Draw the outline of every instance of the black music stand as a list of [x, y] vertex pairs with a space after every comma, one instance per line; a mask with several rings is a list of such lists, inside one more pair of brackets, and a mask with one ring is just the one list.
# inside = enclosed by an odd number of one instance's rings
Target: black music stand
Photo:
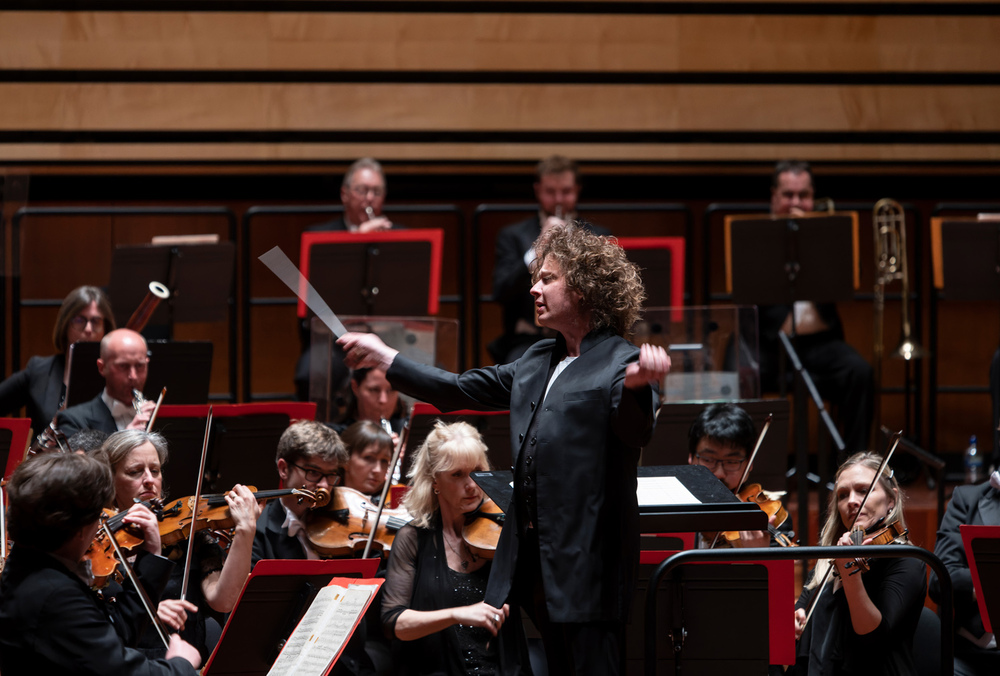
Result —
[[378, 559], [348, 559], [344, 560], [261, 560], [255, 566], [246, 583], [235, 608], [228, 618], [219, 642], [206, 664], [202, 674], [216, 676], [229, 674], [242, 676], [267, 674], [288, 638], [320, 590], [336, 577], [375, 578]]
[[[307, 232], [302, 235], [301, 263], [302, 271], [321, 297], [329, 299], [337, 314], [377, 316], [420, 316], [437, 314], [441, 271], [441, 252], [443, 235], [440, 230], [396, 231], [360, 234], [337, 232]], [[304, 306], [300, 303], [300, 317], [305, 318]]]
[[147, 293], [149, 282], [157, 281], [166, 285], [171, 294], [169, 299], [158, 307], [150, 321], [151, 326], [167, 326], [167, 337], [172, 336], [174, 322], [217, 322], [228, 321], [232, 299], [235, 263], [235, 245], [231, 241], [212, 244], [145, 245], [118, 247], [113, 252], [109, 291], [119, 326], [125, 326], [132, 310], [139, 306]]
[[[254, 486], [259, 489], [278, 489], [280, 480], [275, 468], [275, 453], [279, 439], [292, 420], [314, 417], [315, 405], [306, 403], [247, 404], [213, 406], [213, 420], [206, 460], [203, 493], [207, 494], [227, 491], [236, 483]], [[169, 442], [170, 460], [163, 468], [164, 488], [173, 499], [194, 494], [202, 449], [208, 406], [177, 406], [164, 404], [154, 424], [154, 431], [161, 433]]]
[[[442, 413], [433, 406], [423, 403], [415, 403], [411, 411], [409, 436], [400, 463], [400, 475], [405, 481], [417, 449], [421, 446], [438, 420], [446, 424], [462, 421], [468, 423], [479, 431], [488, 449], [488, 459], [492, 467], [498, 470], [506, 470], [512, 466], [512, 456], [510, 442], [510, 432], [509, 411], [477, 411], [467, 410]], [[498, 505], [506, 505], [510, 501], [508, 496], [508, 500], [498, 501], [494, 498]], [[494, 496], [487, 491], [487, 495]]]
[[[736, 304], [791, 305], [796, 301], [827, 302], [851, 300], [859, 281], [857, 239], [857, 213], [776, 217], [746, 216], [729, 216], [725, 221], [727, 284]], [[808, 470], [808, 439], [807, 402], [810, 397], [816, 402], [822, 418], [839, 450], [844, 447], [808, 374], [795, 353], [792, 341], [782, 340], [783, 351], [800, 377], [795, 378], [794, 417], [797, 456], [796, 473], [798, 478], [799, 522], [797, 529], [801, 538], [808, 540], [808, 489], [806, 481]], [[821, 506], [830, 474], [826, 438], [820, 434], [819, 470]]]
[[[996, 220], [979, 220], [968, 218], [953, 217], [949, 218], [932, 218], [931, 223], [932, 254], [935, 292], [931, 298], [930, 370], [931, 374], [930, 413], [930, 447], [936, 450], [937, 435], [938, 357], [938, 297], [950, 301], [973, 301], [1000, 302], [1000, 223]], [[1000, 452], [1000, 433], [995, 431], [992, 454], [995, 458]]]
[[[771, 490], [783, 490], [786, 482], [790, 406], [786, 398], [756, 400], [740, 400], [728, 402], [741, 407], [750, 415], [758, 432], [769, 414], [773, 415], [771, 427], [754, 462], [751, 479]], [[657, 415], [657, 422], [652, 439], [642, 451], [641, 459], [642, 465], [681, 465], [687, 463], [689, 452], [688, 435], [692, 424], [707, 406], [716, 402], [676, 403], [667, 402], [662, 405]], [[747, 451], [748, 456], [753, 451], [750, 447]]]
[[[203, 404], [208, 401], [214, 345], [209, 341], [147, 341], [150, 362], [143, 393], [146, 398], [156, 399], [163, 387], [169, 388], [165, 400], [171, 404]], [[101, 393], [105, 385], [104, 379], [97, 370], [96, 362], [100, 351], [98, 342], [78, 342], [70, 346], [68, 365], [70, 373], [66, 396], [66, 407], [72, 406], [89, 401]]]
[[996, 633], [1000, 626], [1000, 526], [960, 525], [960, 530], [985, 631]]

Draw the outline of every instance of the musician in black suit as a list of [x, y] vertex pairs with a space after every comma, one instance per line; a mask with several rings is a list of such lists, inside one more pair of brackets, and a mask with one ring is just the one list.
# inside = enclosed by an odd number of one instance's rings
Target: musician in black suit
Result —
[[[538, 212], [524, 220], [505, 227], [497, 234], [493, 280], [493, 300], [502, 304], [503, 334], [489, 344], [488, 348], [494, 361], [499, 364], [508, 363], [518, 358], [534, 343], [553, 334], [535, 325], [533, 301], [529, 292], [533, 282], [529, 267], [535, 256], [533, 245], [543, 231], [555, 224], [563, 223], [576, 217], [576, 206], [580, 191], [578, 163], [561, 155], [553, 155], [541, 161], [536, 168], [535, 196], [539, 206]], [[598, 235], [607, 235], [611, 232], [599, 226], [584, 224], [586, 228]]]
[[63, 402], [68, 378], [66, 369], [69, 346], [78, 341], [100, 341], [106, 333], [115, 329], [115, 323], [109, 300], [102, 290], [93, 286], [81, 286], [70, 292], [60, 306], [51, 338], [58, 354], [44, 357], [34, 356], [30, 358], [25, 368], [0, 383], [0, 414], [13, 414], [24, 406], [27, 416], [31, 419], [33, 432], [38, 433], [52, 421]]
[[145, 339], [138, 333], [129, 329], [118, 329], [107, 334], [101, 342], [100, 355], [97, 361], [98, 372], [105, 378], [106, 388], [92, 400], [69, 408], [60, 413], [57, 418], [57, 427], [68, 437], [83, 429], [94, 429], [112, 434], [123, 429], [144, 429], [155, 406], [154, 401], [145, 401], [137, 413], [133, 405], [133, 390], [142, 391], [147, 377], [149, 357]]
[[[1000, 525], [1000, 473], [994, 471], [989, 481], [976, 485], [960, 486], [956, 488], [938, 530], [934, 553], [946, 565], [953, 582], [956, 635], [955, 640], [955, 676], [975, 676], [979, 674], [1000, 673], [1000, 654], [995, 636], [985, 632], [959, 527], [963, 525]], [[936, 575], [932, 570], [929, 587], [930, 596], [936, 602], [940, 602], [940, 586]]]
[[458, 375], [407, 360], [371, 334], [347, 334], [339, 340], [352, 367], [383, 367], [395, 388], [430, 402], [445, 411], [461, 409], [510, 410], [511, 440], [514, 453], [514, 492], [496, 552], [485, 601], [497, 609], [505, 603], [526, 608], [541, 633], [550, 673], [615, 674], [623, 670], [625, 620], [634, 585], [639, 549], [636, 469], [641, 447], [651, 438], [658, 401], [657, 386], [669, 369], [669, 358], [663, 349], [646, 344], [640, 350], [623, 337], [633, 326], [645, 295], [639, 271], [619, 246], [572, 223], [550, 227], [534, 245], [537, 257], [532, 269], [535, 284], [531, 289], [539, 325], [557, 331], [556, 338], [535, 343], [514, 363], [477, 369]]
[[152, 660], [125, 645], [113, 626], [107, 602], [98, 599], [89, 587], [89, 568], [82, 565], [83, 558], [99, 527], [101, 511], [114, 493], [111, 472], [98, 460], [84, 455], [52, 453], [31, 458], [17, 468], [8, 487], [10, 531], [16, 543], [6, 563], [0, 583], [0, 668], [5, 676], [52, 674], [194, 675], [201, 661], [197, 650], [174, 634], [165, 658]]

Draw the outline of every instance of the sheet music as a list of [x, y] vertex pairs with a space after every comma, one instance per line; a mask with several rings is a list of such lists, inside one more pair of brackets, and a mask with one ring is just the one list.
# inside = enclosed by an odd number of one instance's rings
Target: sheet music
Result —
[[325, 586], [317, 595], [283, 648], [278, 658], [268, 672], [268, 676], [290, 676], [303, 674], [323, 676], [349, 637], [377, 586], [352, 584], [347, 588], [336, 586]]
[[639, 507], [645, 507], [668, 505], [701, 504], [699, 500], [689, 491], [677, 477], [669, 476], [661, 476], [657, 477], [638, 477], [637, 495]]

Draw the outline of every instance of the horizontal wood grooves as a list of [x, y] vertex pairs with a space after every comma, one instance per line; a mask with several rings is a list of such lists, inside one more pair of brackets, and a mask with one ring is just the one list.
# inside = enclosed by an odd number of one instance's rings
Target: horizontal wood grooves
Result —
[[99, 11], [69, 11], [69, 3], [35, 2], [33, 8], [0, 12], [0, 142], [7, 162], [114, 161], [177, 161], [181, 154], [192, 161], [310, 161], [376, 154], [385, 160], [529, 160], [556, 149], [586, 160], [649, 161], [739, 161], [795, 155], [821, 161], [994, 161], [1000, 145], [1000, 20], [995, 4], [971, 2], [908, 3], [600, 2], [315, 2], [237, 2], [146, 4], [123, 2], [94, 4]]

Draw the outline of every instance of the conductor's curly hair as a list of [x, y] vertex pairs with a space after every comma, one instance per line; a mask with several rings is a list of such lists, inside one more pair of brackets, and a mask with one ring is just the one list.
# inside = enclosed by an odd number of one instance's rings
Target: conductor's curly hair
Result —
[[585, 229], [578, 221], [549, 227], [534, 244], [536, 258], [531, 267], [533, 283], [538, 281], [543, 261], [548, 257], [557, 262], [562, 271], [568, 286], [581, 295], [581, 308], [591, 312], [590, 330], [609, 328], [621, 336], [627, 336], [639, 318], [646, 295], [639, 267], [627, 259], [624, 251], [615, 238], [596, 235]]

